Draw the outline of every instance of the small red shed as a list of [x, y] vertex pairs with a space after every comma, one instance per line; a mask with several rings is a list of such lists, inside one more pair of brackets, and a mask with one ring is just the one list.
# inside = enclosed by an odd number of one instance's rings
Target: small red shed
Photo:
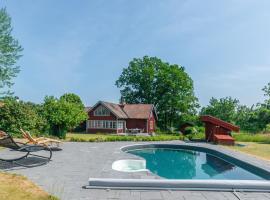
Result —
[[240, 128], [239, 127], [232, 124], [224, 121], [215, 117], [209, 115], [205, 115], [200, 117], [201, 121], [205, 123], [205, 138], [207, 142], [213, 142], [221, 144], [232, 145], [234, 144], [234, 139], [231, 135], [231, 133], [232, 131], [237, 132], [239, 132]]

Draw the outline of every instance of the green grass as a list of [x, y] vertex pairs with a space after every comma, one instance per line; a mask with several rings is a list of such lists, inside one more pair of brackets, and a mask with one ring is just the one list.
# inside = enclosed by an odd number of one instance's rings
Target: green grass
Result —
[[146, 136], [124, 136], [120, 135], [100, 134], [84, 134], [72, 133], [68, 133], [66, 137], [67, 142], [68, 141], [79, 142], [104, 142], [123, 141], [164, 141], [179, 140], [183, 140], [183, 137], [178, 135], [166, 135]]
[[20, 175], [7, 173], [3, 172], [0, 172], [0, 199], [11, 200], [59, 200], [57, 197], [50, 195], [25, 177]]
[[257, 134], [241, 133], [234, 133], [233, 136], [234, 137], [236, 141], [241, 142], [252, 142], [263, 143], [270, 144], [270, 134]]
[[268, 144], [263, 143], [247, 142], [236, 142], [242, 144], [245, 146], [226, 146], [224, 147], [229, 148], [233, 150], [238, 151], [261, 158], [268, 160], [270, 160], [270, 145]]

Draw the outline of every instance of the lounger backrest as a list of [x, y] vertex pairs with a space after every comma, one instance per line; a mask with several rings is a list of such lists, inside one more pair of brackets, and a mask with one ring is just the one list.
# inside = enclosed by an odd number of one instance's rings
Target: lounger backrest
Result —
[[35, 143], [36, 142], [32, 137], [30, 133], [21, 129], [20, 129], [22, 133], [24, 138], [29, 140], [30, 142], [34, 142]]
[[0, 139], [0, 146], [12, 149], [19, 149], [20, 147], [21, 146], [17, 145], [10, 135], [6, 135], [8, 136], [5, 136], [1, 138]]

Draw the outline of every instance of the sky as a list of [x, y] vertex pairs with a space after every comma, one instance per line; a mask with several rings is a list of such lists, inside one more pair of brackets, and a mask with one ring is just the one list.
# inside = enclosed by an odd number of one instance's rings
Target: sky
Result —
[[203, 107], [207, 105], [211, 97], [219, 98], [229, 96], [239, 99], [242, 104], [251, 105], [264, 100], [262, 89], [270, 80], [270, 0], [264, 0], [157, 0], [112, 0], [68, 0], [0, 0], [0, 7], [5, 7], [12, 18], [13, 34], [24, 48], [23, 56], [18, 63], [21, 67], [21, 71], [15, 80], [12, 89], [20, 99], [39, 103], [43, 101], [45, 95], [53, 95], [58, 97], [67, 92], [78, 94], [87, 106], [93, 105], [99, 100], [118, 102], [120, 98], [119, 89], [115, 86], [115, 82], [123, 70], [133, 58], [140, 58], [145, 55], [158, 57], [167, 62], [183, 66], [194, 81], [195, 93]]

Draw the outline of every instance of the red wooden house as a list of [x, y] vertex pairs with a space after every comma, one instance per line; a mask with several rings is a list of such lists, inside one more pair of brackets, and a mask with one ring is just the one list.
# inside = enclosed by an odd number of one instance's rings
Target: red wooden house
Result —
[[239, 132], [239, 127], [232, 124], [224, 121], [215, 117], [209, 115], [205, 115], [200, 117], [201, 121], [205, 123], [205, 138], [207, 142], [213, 142], [222, 144], [233, 145], [234, 143], [234, 139], [231, 135], [231, 133], [232, 131]]
[[133, 130], [138, 130], [138, 132], [149, 133], [154, 133], [157, 116], [154, 106], [151, 104], [118, 104], [100, 101], [92, 107], [87, 110], [89, 118], [86, 123], [86, 133], [96, 133], [100, 132], [109, 133], [124, 133], [129, 132]]

